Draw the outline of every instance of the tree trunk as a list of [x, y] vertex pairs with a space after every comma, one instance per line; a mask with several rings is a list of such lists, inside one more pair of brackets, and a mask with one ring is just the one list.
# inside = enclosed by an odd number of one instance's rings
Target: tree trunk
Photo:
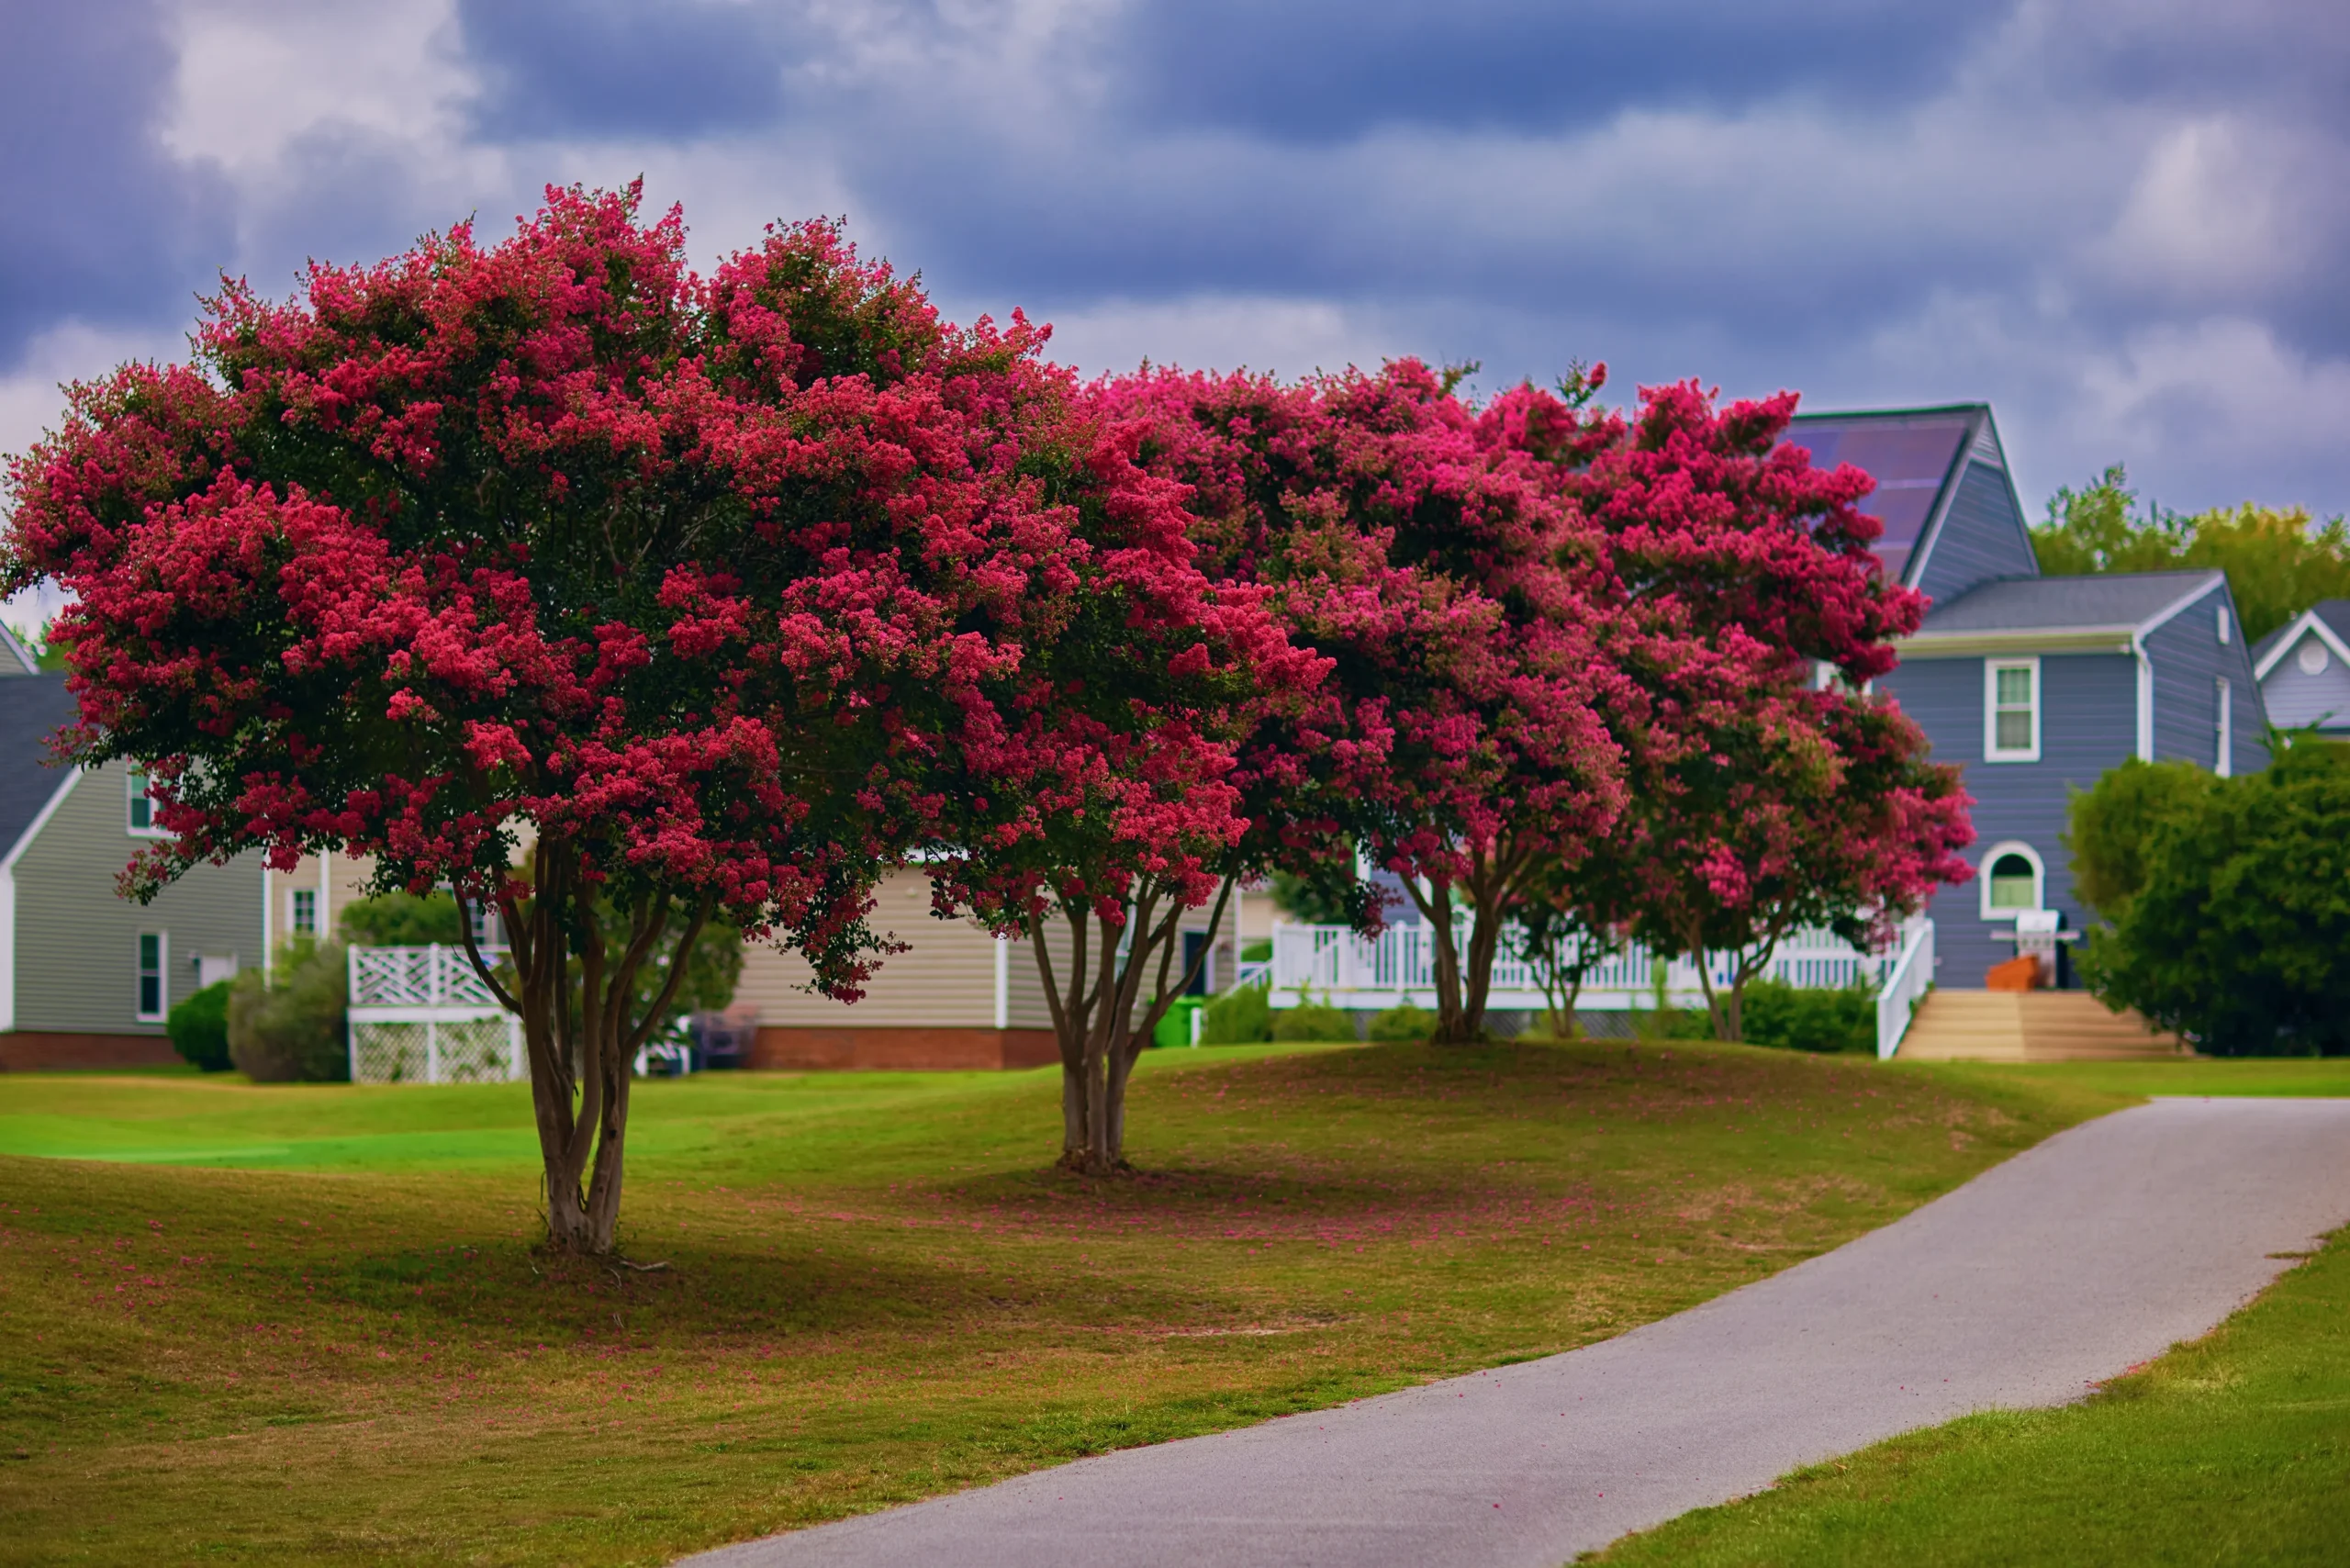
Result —
[[1469, 896], [1472, 926], [1464, 962], [1453, 924], [1452, 882], [1430, 877], [1427, 895], [1408, 880], [1405, 885], [1431, 930], [1438, 1019], [1432, 1044], [1471, 1044], [1486, 1038], [1485, 1019], [1494, 966], [1500, 948], [1505, 913], [1530, 857], [1502, 843], [1471, 853], [1468, 874], [1460, 884]]
[[[556, 1250], [599, 1257], [613, 1250], [623, 1182], [625, 1140], [633, 1058], [670, 1004], [688, 968], [687, 959], [713, 910], [705, 900], [683, 926], [667, 980], [643, 1017], [632, 1015], [635, 979], [672, 924], [672, 902], [666, 895], [642, 901], [632, 910], [628, 942], [617, 954], [607, 952], [594, 906], [594, 892], [579, 879], [576, 852], [542, 838], [535, 849], [530, 896], [502, 889], [498, 903], [509, 937], [514, 985], [510, 991], [483, 958], [472, 938], [470, 913], [461, 899], [464, 944], [474, 966], [500, 1002], [521, 1020], [542, 1158], [548, 1242]], [[570, 969], [574, 957], [580, 962], [576, 996]]]
[[[1125, 949], [1121, 962], [1120, 928], [1084, 903], [1063, 904], [1061, 913], [1070, 930], [1066, 984], [1046, 941], [1046, 916], [1032, 916], [1028, 927], [1062, 1059], [1064, 1135], [1060, 1166], [1083, 1174], [1102, 1177], [1131, 1170], [1124, 1153], [1126, 1087], [1140, 1055], [1178, 994], [1188, 989], [1205, 959], [1205, 948], [1170, 988], [1184, 906], [1147, 883], [1127, 913]], [[1213, 908], [1211, 934], [1220, 926], [1233, 883], [1227, 879]], [[1143, 1002], [1143, 981], [1155, 975], [1152, 997]]]

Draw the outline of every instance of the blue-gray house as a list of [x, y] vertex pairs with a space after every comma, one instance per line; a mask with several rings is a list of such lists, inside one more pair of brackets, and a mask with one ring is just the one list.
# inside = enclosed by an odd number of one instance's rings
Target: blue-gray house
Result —
[[2262, 693], [2223, 574], [2208, 571], [2042, 577], [1988, 406], [1798, 416], [1786, 437], [1825, 467], [1850, 461], [1877, 477], [1877, 491], [1864, 506], [1886, 523], [1879, 552], [1888, 573], [1933, 601], [1919, 632], [1902, 644], [1900, 666], [1878, 682], [1928, 734], [1936, 759], [1962, 764], [1978, 839], [1966, 854], [1977, 878], [1934, 899], [1939, 985], [1958, 990], [1982, 988], [1989, 967], [2017, 955], [2012, 935], [2020, 914], [2055, 911], [2065, 929], [2081, 930], [2089, 916], [2074, 898], [2062, 836], [2070, 796], [2126, 758], [2184, 758], [2224, 773], [2254, 770], [2266, 762]]
[[2322, 601], [2263, 640], [2254, 650], [2255, 665], [2269, 721], [2281, 729], [2313, 727], [2321, 735], [2350, 739], [2350, 599], [2338, 599]]

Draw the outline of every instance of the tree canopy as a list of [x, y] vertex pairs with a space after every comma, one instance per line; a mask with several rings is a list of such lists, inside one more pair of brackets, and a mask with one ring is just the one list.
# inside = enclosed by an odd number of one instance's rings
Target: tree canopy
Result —
[[2318, 525], [2307, 509], [2272, 509], [2247, 503], [2188, 516], [2140, 502], [2123, 466], [2117, 464], [2083, 489], [2060, 488], [2049, 502], [2047, 521], [2032, 530], [2035, 552], [2042, 571], [2051, 576], [2215, 568], [2226, 571], [2246, 638], [2255, 642], [2322, 600], [2350, 596], [2350, 528], [2340, 516]]

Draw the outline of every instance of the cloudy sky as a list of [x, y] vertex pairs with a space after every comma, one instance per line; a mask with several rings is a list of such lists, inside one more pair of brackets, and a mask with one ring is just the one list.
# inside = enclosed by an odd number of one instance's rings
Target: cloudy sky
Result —
[[58, 380], [182, 348], [196, 294], [226, 270], [285, 293], [305, 257], [369, 260], [470, 213], [495, 234], [550, 181], [614, 185], [642, 173], [656, 203], [682, 202], [702, 260], [750, 241], [769, 218], [845, 214], [860, 243], [923, 274], [951, 315], [1024, 308], [1056, 325], [1055, 353], [1091, 371], [1158, 361], [1297, 373], [1404, 353], [1482, 362], [1483, 388], [1604, 359], [1615, 387], [1695, 375], [1737, 395], [1796, 387], [1815, 409], [1989, 399], [1998, 411], [2028, 505], [2118, 459], [2164, 505], [2189, 510], [2249, 498], [2341, 512], [2350, 497], [2350, 27], [2336, 0], [2083, 0], [2076, 4], [1510, 0], [0, 0], [0, 147], [12, 177], [0, 210], [0, 450], [20, 449], [55, 415]]

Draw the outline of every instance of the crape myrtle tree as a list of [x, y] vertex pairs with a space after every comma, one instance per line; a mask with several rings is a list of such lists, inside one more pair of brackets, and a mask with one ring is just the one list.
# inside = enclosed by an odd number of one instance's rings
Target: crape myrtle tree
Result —
[[[1292, 639], [1332, 659], [1328, 700], [1288, 753], [1299, 778], [1287, 788], [1292, 838], [1279, 846], [1282, 869], [1330, 878], [1332, 839], [1347, 837], [1399, 875], [1431, 928], [1440, 1042], [1478, 1038], [1505, 911], [1530, 868], [1603, 832], [1622, 805], [1617, 751], [1598, 711], [1613, 673], [1599, 656], [1576, 579], [1595, 547], [1514, 431], [1524, 394], [1507, 394], [1482, 416], [1454, 395], [1458, 376], [1407, 360], [1287, 386], [1266, 376], [1145, 372], [1130, 392], [1159, 414], [1147, 462], [1192, 486], [1196, 532], [1218, 573], [1263, 582]], [[1367, 930], [1381, 918], [1368, 889], [1355, 889], [1351, 903]], [[1463, 907], [1470, 917], [1465, 946], [1455, 926]]]
[[189, 365], [132, 365], [73, 393], [63, 426], [13, 465], [6, 588], [53, 579], [75, 596], [60, 621], [81, 716], [61, 743], [70, 760], [137, 759], [154, 778], [162, 839], [125, 872], [126, 891], [143, 899], [193, 865], [259, 846], [276, 866], [323, 848], [375, 857], [378, 890], [451, 887], [503, 915], [511, 967], [484, 970], [523, 1022], [554, 1246], [600, 1254], [615, 1242], [632, 1057], [670, 1003], [685, 965], [645, 998], [643, 969], [720, 918], [803, 952], [825, 992], [854, 1000], [880, 945], [865, 920], [875, 879], [946, 818], [934, 776], [967, 748], [999, 746], [1026, 711], [1021, 650], [1076, 588], [1053, 465], [1076, 464], [1095, 489], [1143, 486], [1120, 452], [1069, 437], [1067, 379], [1040, 364], [1037, 330], [942, 324], [914, 284], [862, 260], [824, 223], [778, 229], [701, 280], [687, 269], [679, 214], [642, 224], [636, 186], [616, 195], [550, 188], [544, 208], [492, 248], [462, 226], [373, 267], [313, 266], [297, 298], [275, 304], [234, 283], [207, 303]]
[[1002, 936], [1024, 936], [1037, 967], [1063, 1062], [1063, 1166], [1095, 1176], [1125, 1170], [1125, 1088], [1142, 1048], [1206, 955], [1181, 963], [1183, 916], [1208, 904], [1211, 931], [1222, 922], [1236, 879], [1259, 871], [1289, 812], [1279, 796], [1296, 777], [1282, 734], [1304, 716], [1329, 662], [1291, 644], [1253, 584], [1212, 580], [1196, 564], [1183, 486], [1159, 476], [1137, 486], [1102, 483], [1103, 473], [1124, 474], [1148, 426], [1095, 388], [1083, 434], [1098, 456], [1096, 475], [1076, 469], [1058, 489], [1074, 521], [1054, 567], [1070, 585], [1052, 636], [1027, 648], [1024, 695], [994, 745], [966, 747], [947, 794], [953, 804], [925, 860], [941, 915], [968, 908]]
[[[1584, 868], [1562, 867], [1550, 891], [1573, 908], [1580, 876], [1605, 924], [1630, 913], [1632, 932], [1661, 950], [1697, 958], [1718, 1035], [1739, 1036], [1743, 990], [1787, 933], [1821, 924], [1860, 942], [1918, 907], [1935, 886], [1969, 875], [1955, 852], [1973, 838], [1955, 770], [1928, 763], [1923, 734], [1893, 706], [1861, 690], [1895, 664], [1891, 640], [1916, 629], [1923, 599], [1885, 579], [1870, 547], [1881, 526], [1857, 508], [1873, 482], [1851, 465], [1819, 471], [1801, 448], [1779, 443], [1796, 400], [1790, 395], [1719, 409], [1694, 384], [1644, 389], [1634, 418], [1603, 417], [1606, 440], [1555, 443], [1554, 474], [1606, 540], [1605, 574], [1590, 593], [1609, 607], [1600, 635], [1635, 699], [1616, 711], [1634, 805]], [[1708, 954], [1736, 954], [1727, 992], [1714, 994]]]
[[[1743, 995], [1785, 937], [1803, 927], [1827, 928], [1856, 946], [1876, 947], [1942, 884], [1962, 881], [1971, 873], [1958, 853], [1974, 837], [1956, 768], [1926, 761], [1922, 733], [1888, 700], [1832, 688], [1760, 695], [1741, 722], [1711, 728], [1707, 750], [1650, 777], [1650, 791], [1624, 822], [1618, 854], [1634, 890], [1630, 931], [1654, 950], [1695, 959], [1717, 1038], [1743, 1038]], [[1727, 985], [1717, 984], [1711, 959], [1728, 957]]]

